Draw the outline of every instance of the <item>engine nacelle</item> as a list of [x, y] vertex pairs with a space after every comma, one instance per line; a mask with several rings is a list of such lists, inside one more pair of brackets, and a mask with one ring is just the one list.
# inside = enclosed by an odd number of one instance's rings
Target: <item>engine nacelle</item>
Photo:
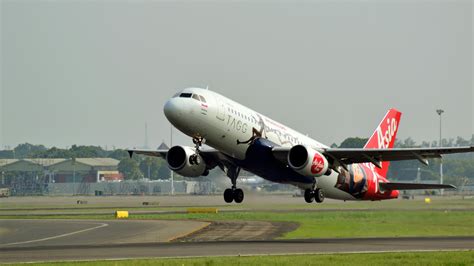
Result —
[[[206, 172], [207, 168], [205, 162], [202, 157], [198, 154], [196, 155], [194, 148], [186, 146], [175, 146], [170, 148], [167, 154], [166, 158], [169, 168], [179, 174], [186, 177], [197, 177], [202, 176]], [[197, 158], [191, 159], [193, 155], [198, 157]]]
[[289, 150], [288, 157], [288, 163], [291, 168], [298, 173], [304, 176], [309, 176], [316, 177], [321, 176], [327, 172], [329, 168], [329, 164], [325, 156], [319, 152], [309, 147], [301, 145], [296, 145]]

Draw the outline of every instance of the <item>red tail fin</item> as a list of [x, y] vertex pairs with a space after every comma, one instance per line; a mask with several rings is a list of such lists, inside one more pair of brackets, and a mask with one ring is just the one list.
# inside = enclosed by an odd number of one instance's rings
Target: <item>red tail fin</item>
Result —
[[[377, 148], [380, 149], [393, 148], [397, 133], [400, 120], [401, 114], [398, 110], [391, 108], [393, 109], [389, 109], [387, 113], [378, 126], [364, 147], [364, 148], [369, 149]], [[385, 161], [381, 163], [382, 168], [376, 168], [377, 173], [385, 178], [390, 163], [389, 161]]]

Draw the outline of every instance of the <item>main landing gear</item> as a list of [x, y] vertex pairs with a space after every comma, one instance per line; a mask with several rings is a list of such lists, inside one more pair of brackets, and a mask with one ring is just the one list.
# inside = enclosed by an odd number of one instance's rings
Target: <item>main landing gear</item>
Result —
[[235, 201], [236, 203], [240, 203], [243, 201], [244, 197], [244, 193], [242, 189], [238, 188], [229, 188], [224, 191], [224, 199], [226, 203], [232, 203], [232, 201]]
[[192, 138], [193, 142], [195, 145], [195, 154], [194, 154], [189, 157], [189, 161], [191, 165], [198, 165], [201, 163], [201, 159], [199, 155], [200, 149], [203, 143], [204, 144], [206, 139], [200, 136], [196, 136]]
[[314, 190], [312, 189], [306, 189], [304, 193], [304, 198], [307, 203], [309, 203], [313, 202], [313, 200], [318, 203], [322, 203], [324, 200], [324, 194], [322, 189], [318, 188]]
[[311, 189], [306, 189], [304, 193], [304, 198], [307, 203], [311, 203], [314, 199], [317, 203], [321, 203], [323, 202], [325, 197], [322, 189], [321, 188], [317, 188], [317, 181], [315, 178]]
[[227, 203], [231, 203], [235, 200], [235, 203], [239, 203], [243, 202], [244, 198], [244, 193], [242, 189], [236, 187], [236, 181], [240, 171], [240, 167], [231, 167], [229, 168], [225, 167], [225, 171], [227, 175], [231, 180], [232, 184], [232, 187], [225, 190], [224, 193], [224, 201]]

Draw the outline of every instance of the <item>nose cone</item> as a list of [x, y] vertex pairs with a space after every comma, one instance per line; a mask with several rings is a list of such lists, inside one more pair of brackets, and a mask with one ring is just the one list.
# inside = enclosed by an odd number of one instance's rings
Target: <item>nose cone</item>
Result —
[[180, 115], [181, 110], [180, 109], [176, 100], [177, 99], [172, 98], [167, 101], [164, 106], [164, 113], [166, 117], [170, 122], [174, 124]]

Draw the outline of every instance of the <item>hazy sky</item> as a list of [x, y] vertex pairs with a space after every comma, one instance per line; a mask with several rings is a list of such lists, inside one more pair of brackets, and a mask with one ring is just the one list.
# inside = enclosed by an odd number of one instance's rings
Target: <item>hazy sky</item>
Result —
[[[162, 111], [163, 103], [178, 90], [191, 86], [206, 86], [326, 144], [339, 143], [348, 136], [369, 136], [388, 108], [395, 107], [403, 112], [398, 138], [412, 136], [416, 141], [437, 139], [439, 122], [435, 109], [443, 107], [443, 135], [449, 137], [463, 136], [468, 139], [474, 131], [473, 58], [473, 3], [469, 1], [311, 1], [305, 2], [283, 1], [276, 3], [251, 1], [179, 2], [140, 1], [136, 2], [102, 1], [1, 1], [1, 96], [0, 147], [26, 142], [63, 147], [75, 144], [90, 144], [123, 147], [142, 146], [144, 142], [144, 123], [148, 123], [149, 143], [154, 146], [169, 138], [169, 125]], [[176, 135], [175, 140], [182, 144], [192, 144], [191, 139]]]

